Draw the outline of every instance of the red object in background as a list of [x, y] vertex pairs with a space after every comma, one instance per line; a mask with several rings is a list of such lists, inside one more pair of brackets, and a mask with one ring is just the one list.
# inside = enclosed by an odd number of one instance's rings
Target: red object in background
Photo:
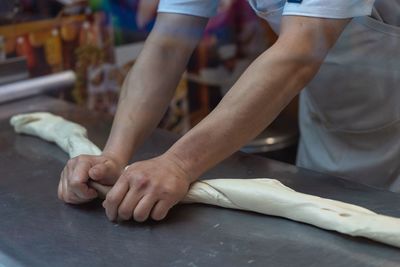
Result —
[[16, 52], [18, 56], [22, 56], [26, 58], [28, 67], [31, 71], [35, 66], [35, 59], [33, 50], [31, 45], [30, 44], [28, 39], [27, 36], [21, 36], [17, 38], [16, 45]]

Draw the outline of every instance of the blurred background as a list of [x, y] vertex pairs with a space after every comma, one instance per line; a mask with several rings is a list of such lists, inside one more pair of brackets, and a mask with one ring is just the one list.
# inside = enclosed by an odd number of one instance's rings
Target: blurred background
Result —
[[[68, 101], [100, 113], [115, 114], [119, 92], [125, 76], [135, 61], [154, 23], [159, 0], [3, 0], [0, 9], [0, 102], [2, 103], [39, 92]], [[261, 53], [274, 43], [276, 38], [268, 24], [254, 14], [246, 0], [222, 0], [217, 15], [210, 20], [201, 42], [193, 54], [169, 108], [159, 126], [179, 134], [183, 134], [195, 125], [213, 109], [250, 63]], [[296, 154], [298, 136], [297, 121], [297, 99], [295, 99], [269, 127], [258, 137], [241, 150], [288, 162], [294, 163]]]

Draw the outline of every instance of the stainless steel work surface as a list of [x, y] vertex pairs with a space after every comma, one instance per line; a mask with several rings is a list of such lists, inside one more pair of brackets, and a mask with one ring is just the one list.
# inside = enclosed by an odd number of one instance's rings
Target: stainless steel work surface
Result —
[[[117, 224], [108, 221], [99, 201], [79, 206], [67, 205], [57, 199], [56, 191], [60, 172], [68, 156], [54, 145], [33, 137], [18, 135], [14, 133], [8, 122], [9, 115], [27, 111], [48, 110], [85, 125], [89, 131], [90, 138], [101, 147], [104, 143], [110, 126], [110, 117], [92, 113], [60, 101], [44, 97], [37, 97], [0, 106], [0, 266], [205, 266], [396, 266], [400, 266], [400, 250], [361, 238], [354, 238], [285, 219], [197, 204], [179, 205], [172, 209], [167, 219], [159, 223], [150, 221], [145, 223], [126, 222]], [[266, 177], [275, 178], [298, 191], [358, 204], [384, 214], [400, 217], [400, 195], [349, 182], [345, 180], [297, 168], [293, 166], [249, 155], [238, 153], [206, 174], [205, 178], [238, 177], [243, 178]], [[148, 158], [160, 154], [172, 144], [176, 137], [163, 131], [156, 131], [138, 153], [137, 159]]]

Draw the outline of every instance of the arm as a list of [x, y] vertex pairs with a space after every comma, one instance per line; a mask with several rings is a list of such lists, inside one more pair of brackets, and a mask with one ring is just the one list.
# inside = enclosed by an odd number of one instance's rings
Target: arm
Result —
[[258, 135], [265, 127], [269, 125], [294, 96], [298, 94], [316, 74], [326, 55], [335, 42], [349, 20], [338, 20], [291, 16], [283, 16], [281, 34], [276, 43], [253, 62], [227, 94], [213, 112], [199, 124], [178, 141], [166, 154], [177, 163], [188, 173], [192, 182], [208, 169], [227, 157]]
[[150, 216], [154, 219], [159, 220], [164, 218], [170, 208], [181, 200], [187, 192], [190, 183], [195, 181], [201, 174], [240, 148], [265, 128], [278, 114], [284, 107], [315, 75], [329, 50], [333, 45], [349, 20], [339, 20], [314, 18], [294, 16], [285, 16], [283, 20], [281, 34], [278, 40], [272, 47], [253, 62], [213, 112], [172, 146], [166, 153], [159, 157], [130, 165], [122, 174], [115, 185], [108, 194], [103, 204], [109, 219], [113, 220], [117, 218], [126, 219], [133, 218], [138, 221], [146, 220]]
[[118, 107], [110, 135], [104, 150], [104, 154], [112, 155], [125, 165], [126, 165], [137, 148], [157, 125], [165, 112], [172, 97], [192, 52], [200, 39], [208, 19], [198, 17], [174, 14], [159, 13], [155, 26], [147, 40], [143, 49], [137, 61], [125, 80], [120, 97]]
[[81, 155], [69, 161], [62, 172], [58, 192], [59, 198], [66, 202], [75, 204], [89, 201], [97, 196], [97, 192], [88, 186], [89, 177], [102, 184], [113, 185], [137, 148], [157, 125], [165, 112], [192, 52], [200, 39], [204, 28], [207, 22], [206, 18], [176, 14], [160, 13], [153, 29], [145, 44], [135, 65], [125, 79], [120, 97], [117, 111], [109, 138], [101, 156]]

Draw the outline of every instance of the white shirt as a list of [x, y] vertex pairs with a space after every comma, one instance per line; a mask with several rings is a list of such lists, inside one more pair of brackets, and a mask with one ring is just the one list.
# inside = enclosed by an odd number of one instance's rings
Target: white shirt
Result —
[[[326, 18], [350, 18], [360, 16], [370, 15], [372, 11], [374, 0], [300, 0], [296, 1], [292, 0], [248, 0], [249, 3], [259, 16], [267, 20], [274, 30], [278, 32], [280, 21], [282, 15], [295, 15]], [[213, 17], [216, 13], [220, 0], [160, 0], [158, 12], [176, 13], [204, 17]]]

